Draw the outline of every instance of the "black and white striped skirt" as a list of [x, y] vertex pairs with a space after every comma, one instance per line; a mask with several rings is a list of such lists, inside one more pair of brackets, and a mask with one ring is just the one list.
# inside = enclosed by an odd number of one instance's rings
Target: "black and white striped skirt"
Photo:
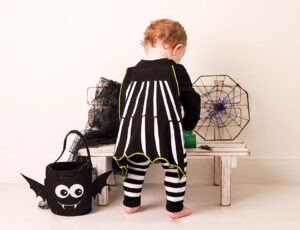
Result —
[[127, 178], [127, 159], [134, 155], [139, 154], [144, 156], [152, 163], [163, 162], [168, 164], [170, 168], [176, 168], [178, 171], [178, 178], [179, 180], [186, 176], [184, 169], [184, 153], [185, 155], [182, 121], [179, 104], [179, 97], [174, 89], [173, 84], [170, 80], [153, 80], [133, 80], [128, 82], [121, 90], [120, 97], [125, 97], [124, 104], [116, 143], [113, 157], [122, 171], [123, 178]]

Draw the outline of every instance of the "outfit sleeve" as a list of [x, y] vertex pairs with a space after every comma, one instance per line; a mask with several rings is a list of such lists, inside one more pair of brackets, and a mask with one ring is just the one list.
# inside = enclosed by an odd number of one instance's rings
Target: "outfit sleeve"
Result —
[[193, 130], [196, 126], [200, 117], [200, 107], [201, 99], [200, 95], [196, 92], [192, 85], [191, 79], [190, 78], [184, 66], [180, 64], [177, 64], [175, 69], [179, 87], [180, 93], [179, 97], [184, 110], [184, 116], [182, 120], [183, 129], [188, 130]]
[[119, 121], [121, 121], [122, 116], [126, 102], [126, 92], [129, 86], [130, 81], [129, 76], [129, 68], [127, 68], [120, 87], [119, 98], [119, 103], [118, 101], [119, 107]]

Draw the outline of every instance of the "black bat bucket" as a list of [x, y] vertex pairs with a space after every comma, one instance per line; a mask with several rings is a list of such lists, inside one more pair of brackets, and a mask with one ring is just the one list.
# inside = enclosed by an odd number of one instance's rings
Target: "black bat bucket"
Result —
[[[107, 185], [106, 181], [109, 175], [113, 170], [107, 172], [101, 175], [92, 182], [92, 166], [90, 154], [87, 143], [81, 133], [76, 130], [71, 130], [66, 136], [64, 142], [63, 151], [56, 161], [47, 165], [46, 170], [45, 186], [23, 175], [23, 176], [29, 183], [31, 188], [35, 191], [37, 196], [41, 196], [44, 200], [46, 199], [52, 212], [59, 215], [68, 216], [73, 216], [87, 214], [92, 210], [92, 197], [95, 197], [97, 193], [101, 192], [102, 188]], [[67, 137], [73, 133], [77, 134], [84, 141], [88, 156], [86, 160], [82, 162], [57, 162], [62, 156], [66, 147]]]

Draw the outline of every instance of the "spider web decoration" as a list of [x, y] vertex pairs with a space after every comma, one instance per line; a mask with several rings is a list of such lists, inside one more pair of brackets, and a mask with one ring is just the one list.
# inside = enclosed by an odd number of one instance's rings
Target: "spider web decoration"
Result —
[[192, 84], [196, 92], [200, 94], [201, 98], [201, 107], [200, 118], [195, 129], [195, 133], [205, 140], [209, 141], [228, 140], [226, 141], [234, 140], [242, 131], [249, 122], [250, 118], [249, 102], [248, 93], [236, 82], [228, 75], [202, 75]]

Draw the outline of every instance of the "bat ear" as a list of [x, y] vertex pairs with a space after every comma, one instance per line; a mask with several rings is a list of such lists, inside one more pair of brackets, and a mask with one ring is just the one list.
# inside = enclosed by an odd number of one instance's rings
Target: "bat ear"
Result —
[[83, 164], [79, 170], [78, 176], [82, 177], [89, 178], [89, 174], [90, 176], [93, 169], [91, 164], [87, 163], [86, 163], [84, 164]]
[[57, 176], [57, 175], [54, 170], [53, 167], [54, 164], [52, 163], [50, 164], [46, 167], [46, 178], [48, 179], [52, 178], [56, 178]]
[[101, 192], [103, 188], [103, 187], [107, 185], [107, 179], [110, 174], [116, 170], [111, 170], [109, 171], [108, 171], [102, 174], [95, 179], [92, 185], [93, 189], [93, 195], [94, 199], [97, 193], [101, 193]]
[[45, 186], [32, 179], [28, 177], [27, 177], [21, 173], [21, 174], [25, 180], [29, 183], [30, 187], [36, 194], [36, 196], [41, 196], [45, 201], [46, 197]]

